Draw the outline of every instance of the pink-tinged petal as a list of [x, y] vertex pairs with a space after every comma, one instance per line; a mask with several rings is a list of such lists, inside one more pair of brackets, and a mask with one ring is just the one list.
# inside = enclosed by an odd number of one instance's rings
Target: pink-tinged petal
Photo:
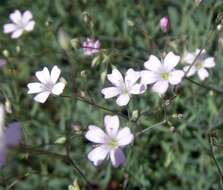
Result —
[[175, 55], [173, 52], [170, 52], [165, 56], [164, 61], [164, 67], [168, 70], [166, 71], [170, 71], [175, 68], [177, 64], [178, 64], [180, 60], [180, 56]]
[[14, 11], [14, 12], [9, 15], [11, 16], [9, 16], [11, 21], [17, 24], [20, 24], [22, 17], [21, 12], [18, 10]]
[[170, 73], [168, 81], [171, 83], [169, 84], [175, 85], [180, 83], [184, 75], [184, 72], [180, 70], [176, 70], [174, 71], [173, 71]]
[[27, 11], [24, 12], [22, 16], [22, 19], [24, 23], [26, 23], [32, 19], [32, 17], [33, 17], [31, 12], [27, 10]]
[[102, 89], [101, 93], [103, 94], [105, 99], [108, 99], [116, 96], [120, 94], [121, 92], [119, 88], [115, 87], [110, 87]]
[[5, 133], [5, 139], [7, 146], [15, 146], [19, 144], [21, 140], [21, 128], [20, 123], [16, 122], [9, 124], [9, 127], [6, 128]]
[[6, 33], [10, 33], [17, 29], [16, 25], [14, 24], [5, 24], [3, 27], [3, 32]]
[[116, 102], [119, 106], [124, 106], [128, 104], [130, 100], [130, 98], [128, 94], [120, 94], [117, 99]]
[[41, 83], [35, 82], [34, 83], [30, 83], [27, 85], [28, 89], [28, 93], [27, 91], [28, 94], [38, 93], [43, 91], [43, 87], [42, 89], [43, 85]]
[[51, 71], [50, 77], [52, 82], [55, 83], [56, 83], [59, 78], [59, 77], [61, 73], [61, 70], [57, 67], [59, 66], [54, 66]]
[[0, 149], [0, 167], [1, 167], [5, 164], [6, 160], [6, 156], [7, 152], [6, 146], [3, 145]]
[[117, 149], [110, 151], [110, 157], [112, 164], [114, 167], [118, 167], [124, 163], [126, 159], [125, 160], [125, 156], [123, 152], [120, 148], [117, 148]]
[[56, 83], [53, 87], [52, 92], [52, 94], [57, 95], [61, 95], [59, 94], [63, 93], [63, 91], [65, 87], [65, 83], [62, 82], [58, 82], [60, 83]]
[[113, 116], [106, 115], [104, 118], [104, 123], [107, 134], [111, 137], [115, 137], [117, 134], [119, 128], [120, 122], [119, 124], [119, 119], [117, 115]]
[[100, 47], [100, 42], [101, 41], [97, 40], [94, 45], [94, 47], [96, 48], [97, 52]]
[[215, 62], [213, 57], [208, 57], [210, 58], [205, 59], [203, 65], [203, 66], [207, 68], [211, 68], [215, 66]]
[[22, 29], [17, 29], [12, 33], [11, 38], [15, 39], [20, 37], [22, 35], [23, 31]]
[[127, 86], [130, 86], [136, 83], [137, 81], [140, 77], [140, 72], [135, 71], [132, 69], [128, 69], [127, 73], [126, 71], [125, 79], [125, 83], [129, 85]]
[[50, 94], [50, 92], [48, 91], [44, 91], [46, 92], [42, 92], [38, 94], [34, 97], [34, 100], [40, 103], [45, 103], [45, 102], [49, 96]]
[[168, 81], [160, 81], [156, 82], [152, 87], [152, 89], [155, 93], [156, 92], [161, 95], [165, 93], [167, 91], [168, 87]]
[[107, 136], [102, 129], [96, 126], [92, 125], [91, 124], [88, 128], [88, 130], [86, 134], [85, 133], [85, 138], [92, 142], [97, 143], [102, 143], [102, 144], [107, 142], [108, 137]]
[[192, 53], [186, 53], [183, 58], [183, 61], [189, 64], [192, 64], [195, 58], [195, 55]]
[[146, 84], [151, 84], [155, 82], [159, 79], [158, 75], [151, 71], [144, 70], [142, 71], [141, 72], [141, 83], [145, 84], [148, 85]]
[[209, 75], [208, 71], [205, 69], [203, 68], [198, 70], [198, 75], [200, 79], [201, 80], [202, 80], [206, 79]]
[[133, 86], [132, 87], [130, 91], [131, 94], [143, 94], [146, 90], [147, 89], [146, 85], [141, 83], [142, 84], [138, 83], [140, 84], [136, 84]]
[[111, 74], [108, 74], [107, 77], [110, 82], [116, 86], [119, 86], [124, 83], [122, 75], [117, 69], [113, 69]]
[[25, 30], [28, 31], [32, 31], [34, 29], [35, 23], [34, 21], [29, 21], [31, 22], [27, 23], [26, 27], [25, 25]]
[[[190, 68], [190, 66], [185, 66], [183, 69], [185, 73], [187, 73], [187, 75], [188, 77], [194, 75], [196, 73], [197, 70], [196, 70], [196, 67], [195, 66], [193, 66]], [[190, 71], [187, 73], [188, 70]], [[190, 69], [190, 70], [189, 69]]]
[[122, 147], [127, 145], [133, 142], [134, 137], [129, 128], [128, 127], [124, 127], [126, 128], [123, 128], [118, 132], [117, 139], [119, 146], [123, 146]]
[[159, 70], [162, 66], [162, 65], [160, 61], [156, 56], [152, 55], [150, 55], [149, 59], [144, 63], [144, 67], [149, 70], [151, 71], [155, 71], [155, 72]]
[[102, 145], [98, 146], [99, 147], [93, 149], [92, 151], [88, 153], [88, 159], [93, 162], [94, 165], [97, 166], [101, 164], [102, 162], [107, 156], [109, 152], [109, 148], [108, 150], [107, 146], [103, 145]]
[[4, 59], [0, 59], [0, 68], [6, 65], [7, 63], [8, 62]]
[[42, 71], [38, 71], [36, 72], [36, 76], [39, 81], [43, 83], [46, 83], [51, 80], [50, 74], [48, 69], [45, 67], [44, 68]]

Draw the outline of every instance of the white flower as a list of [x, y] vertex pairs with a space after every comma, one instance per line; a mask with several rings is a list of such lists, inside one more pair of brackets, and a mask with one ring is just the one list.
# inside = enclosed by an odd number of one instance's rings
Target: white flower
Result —
[[110, 116], [108, 115], [104, 117], [104, 122], [106, 133], [100, 128], [96, 126], [92, 125], [89, 126], [86, 134], [85, 137], [90, 141], [97, 144], [97, 147], [92, 150], [88, 155], [88, 159], [93, 162], [94, 165], [97, 166], [101, 164], [103, 160], [107, 158], [109, 156], [113, 166], [117, 167], [124, 163], [125, 161], [125, 156], [122, 150], [122, 148], [129, 144], [133, 141], [134, 137], [128, 127], [125, 127], [121, 129], [119, 129], [119, 120], [118, 116]]
[[28, 32], [33, 30], [35, 23], [32, 19], [32, 13], [30, 11], [26, 11], [22, 14], [19, 10], [17, 10], [12, 13], [11, 13], [9, 17], [12, 22], [4, 25], [4, 33], [12, 33], [11, 37], [13, 38], [17, 38], [21, 36], [24, 31], [26, 31]]
[[140, 72], [137, 72], [132, 69], [129, 69], [126, 73], [124, 80], [122, 76], [122, 75], [117, 69], [113, 69], [112, 73], [107, 75], [108, 80], [115, 86], [102, 89], [102, 91], [101, 91], [105, 98], [106, 99], [112, 98], [113, 97], [118, 96], [116, 103], [120, 106], [122, 106], [127, 105], [130, 99], [131, 94], [142, 94], [145, 90], [145, 85], [137, 83], [137, 82], [140, 77]]
[[175, 70], [176, 65], [180, 62], [180, 57], [171, 52], [169, 52], [164, 59], [164, 61], [160, 61], [156, 56], [152, 55], [149, 58], [144, 64], [144, 67], [148, 70], [145, 70], [141, 71], [141, 78], [142, 78], [141, 82], [147, 85], [150, 84], [154, 84], [151, 89], [161, 95], [165, 93], [167, 90], [169, 86], [169, 84], [174, 85], [176, 85], [180, 83], [184, 75], [184, 72], [180, 70]]
[[[186, 53], [183, 60], [189, 65], [184, 67], [183, 69], [185, 72], [186, 73], [189, 69], [189, 71], [187, 74], [187, 76], [191, 76], [197, 73], [200, 80], [202, 80], [206, 79], [209, 75], [207, 68], [211, 68], [215, 66], [215, 62], [213, 57], [208, 57], [206, 53], [206, 51], [204, 48], [202, 51], [200, 49], [196, 49], [195, 53]], [[191, 68], [191, 65], [194, 61], [197, 56], [197, 58], [195, 63]], [[198, 57], [199, 52], [201, 54]], [[201, 51], [201, 53], [200, 52]]]
[[63, 82], [57, 82], [59, 78], [61, 71], [57, 66], [54, 66], [51, 71], [51, 74], [49, 71], [46, 67], [41, 71], [36, 72], [36, 76], [37, 78], [40, 82], [29, 83], [27, 86], [28, 86], [29, 90], [28, 89], [28, 94], [33, 94], [37, 93], [37, 94], [34, 98], [35, 101], [42, 103], [44, 103], [47, 99], [50, 94], [59, 95], [63, 92], [65, 85], [65, 83]]

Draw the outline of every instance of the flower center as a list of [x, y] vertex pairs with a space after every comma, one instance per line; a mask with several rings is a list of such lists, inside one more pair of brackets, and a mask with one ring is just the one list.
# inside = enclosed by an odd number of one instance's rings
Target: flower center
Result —
[[54, 86], [54, 84], [50, 81], [48, 82], [45, 84], [44, 83], [43, 90], [46, 91], [52, 91], [52, 90]]
[[200, 62], [199, 62], [195, 64], [196, 69], [198, 70], [202, 68], [203, 68], [203, 64]]
[[118, 147], [118, 141], [116, 139], [112, 138], [108, 141], [107, 146], [108, 144], [109, 148], [114, 149]]
[[169, 76], [169, 73], [167, 72], [163, 72], [162, 75], [161, 75], [163, 80], [168, 80]]

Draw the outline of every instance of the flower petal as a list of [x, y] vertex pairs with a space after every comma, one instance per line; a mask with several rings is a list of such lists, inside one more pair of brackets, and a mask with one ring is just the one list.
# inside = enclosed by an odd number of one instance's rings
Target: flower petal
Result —
[[171, 72], [168, 80], [170, 83], [170, 84], [175, 85], [180, 83], [184, 75], [184, 72], [180, 70], [176, 70]]
[[56, 83], [59, 78], [61, 71], [58, 67], [59, 66], [54, 66], [51, 71], [51, 73], [50, 77], [52, 82], [55, 83]]
[[129, 95], [127, 94], [120, 94], [117, 99], [116, 102], [119, 106], [123, 106], [127, 105], [130, 99]]
[[117, 134], [119, 128], [120, 122], [119, 124], [119, 119], [117, 115], [112, 116], [106, 115], [104, 118], [104, 123], [107, 134], [111, 137], [115, 137]]
[[36, 82], [32, 83], [29, 83], [27, 86], [29, 89], [27, 93], [30, 94], [42, 92], [43, 90], [42, 86], [44, 86], [40, 83]]
[[203, 65], [205, 65], [203, 66], [207, 68], [211, 68], [215, 66], [215, 62], [213, 57], [208, 57], [210, 58], [205, 59]]
[[132, 69], [128, 69], [127, 73], [126, 71], [125, 79], [125, 83], [129, 85], [127, 86], [130, 86], [136, 83], [136, 82], [140, 77], [140, 72], [135, 71]]
[[180, 60], [180, 56], [175, 55], [173, 52], [170, 52], [165, 56], [164, 61], [164, 67], [168, 70], [166, 71], [170, 71], [175, 68], [177, 64], [178, 64]]
[[63, 93], [63, 91], [65, 87], [65, 83], [61, 82], [56, 83], [53, 87], [52, 92], [52, 94], [57, 95], [61, 95], [59, 94]]
[[16, 122], [9, 124], [9, 127], [6, 128], [5, 134], [6, 144], [9, 146], [15, 146], [19, 144], [21, 139], [21, 128], [20, 123]]
[[186, 53], [183, 58], [183, 61], [189, 64], [192, 64], [195, 58], [195, 55], [192, 53]]
[[103, 145], [99, 146], [98, 147], [93, 149], [92, 151], [88, 153], [88, 159], [93, 162], [94, 165], [97, 166], [101, 164], [102, 162], [107, 156], [109, 152], [109, 148], [108, 150], [107, 146]]
[[19, 24], [21, 22], [22, 16], [20, 11], [18, 10], [14, 11], [14, 12], [9, 15], [11, 16], [9, 16], [11, 21], [17, 24]]
[[[187, 73], [187, 75], [188, 77], [194, 75], [196, 73], [197, 70], [196, 70], [196, 67], [195, 66], [193, 66], [190, 68], [190, 66], [185, 66], [183, 69], [185, 73]], [[187, 73], [188, 70], [190, 71]], [[190, 70], [189, 69], [190, 69]]]
[[92, 125], [91, 124], [88, 128], [88, 130], [86, 134], [85, 133], [85, 138], [92, 142], [97, 143], [106, 143], [107, 141], [108, 136], [107, 138], [107, 136], [102, 129], [96, 126]]
[[120, 84], [124, 83], [122, 75], [117, 69], [113, 69], [111, 74], [108, 74], [107, 77], [110, 82], [116, 86], [120, 86]]
[[198, 70], [198, 75], [200, 79], [201, 80], [202, 80], [206, 79], [209, 75], [208, 71], [205, 69], [203, 68]]
[[149, 70], [152, 71], [158, 71], [162, 65], [160, 61], [156, 56], [152, 55], [150, 55], [148, 60], [144, 63], [144, 67]]
[[35, 22], [34, 21], [30, 21], [29, 24], [28, 22], [24, 29], [27, 31], [32, 31], [35, 25]]
[[117, 138], [117, 139], [119, 146], [125, 146], [129, 144], [133, 141], [134, 137], [129, 128], [127, 127], [122, 128], [118, 133]]
[[146, 90], [147, 89], [146, 85], [141, 83], [142, 84], [138, 83], [140, 84], [136, 84], [133, 86], [132, 87], [130, 91], [131, 94], [143, 94]]
[[144, 70], [142, 71], [141, 72], [141, 83], [146, 84], [151, 84], [155, 82], [159, 79], [157, 74], [151, 71]]
[[12, 33], [11, 38], [15, 39], [20, 37], [22, 35], [23, 31], [22, 29], [17, 29]]
[[110, 158], [113, 166], [116, 167], [120, 166], [121, 165], [125, 162], [126, 158], [125, 160], [125, 156], [123, 152], [120, 148], [118, 148], [116, 149], [111, 151], [110, 154]]
[[40, 103], [44, 103], [47, 99], [49, 97], [50, 93], [49, 91], [45, 91], [43, 92], [42, 92], [38, 94], [34, 97], [34, 100]]
[[49, 71], [45, 66], [42, 71], [38, 71], [36, 72], [36, 76], [40, 82], [45, 83], [46, 83], [51, 80], [51, 79]]
[[23, 23], [27, 23], [29, 21], [33, 18], [32, 13], [28, 10], [24, 12], [22, 16]]
[[10, 33], [17, 29], [16, 25], [14, 24], [5, 24], [3, 27], [3, 32], [6, 33]]
[[156, 92], [161, 95], [162, 94], [163, 94], [167, 91], [168, 87], [168, 82], [166, 81], [160, 81], [156, 82], [152, 87], [152, 89], [155, 93]]
[[121, 91], [116, 87], [110, 87], [102, 89], [101, 93], [103, 94], [105, 99], [108, 99], [116, 96], [120, 94]]

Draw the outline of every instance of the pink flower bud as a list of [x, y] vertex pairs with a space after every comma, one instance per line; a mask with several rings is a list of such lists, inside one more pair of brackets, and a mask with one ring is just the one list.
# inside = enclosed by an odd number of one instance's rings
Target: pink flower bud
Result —
[[160, 20], [160, 27], [163, 32], [167, 32], [169, 29], [169, 21], [168, 17], [164, 16], [166, 17], [162, 17]]

